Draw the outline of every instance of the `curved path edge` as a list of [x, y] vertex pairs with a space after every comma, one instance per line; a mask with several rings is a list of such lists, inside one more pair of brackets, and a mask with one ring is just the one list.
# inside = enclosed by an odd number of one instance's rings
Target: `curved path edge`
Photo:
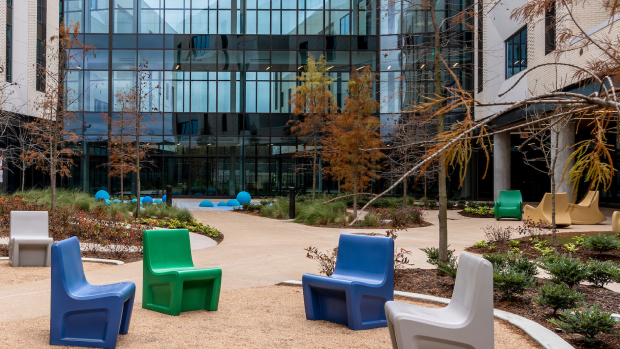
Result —
[[[500, 310], [494, 308], [494, 316], [499, 319], [506, 321], [523, 331], [535, 341], [541, 345], [544, 349], [574, 349], [574, 347], [550, 330], [535, 322], [515, 314]], [[451, 299], [400, 291], [395, 291], [393, 295], [417, 300], [443, 304], [448, 304]], [[301, 286], [302, 282], [294, 280], [280, 282], [280, 285]]]

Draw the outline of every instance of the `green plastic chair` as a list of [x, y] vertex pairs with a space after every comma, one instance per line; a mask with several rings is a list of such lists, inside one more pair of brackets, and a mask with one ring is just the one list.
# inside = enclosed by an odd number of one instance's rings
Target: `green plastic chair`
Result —
[[521, 193], [518, 189], [513, 191], [500, 191], [498, 199], [495, 203], [495, 219], [498, 220], [501, 218], [517, 218], [518, 220], [522, 220], [522, 210], [523, 202]]
[[222, 272], [220, 268], [204, 269], [195, 268], [192, 259], [190, 244], [189, 233], [185, 228], [180, 230], [156, 230], [144, 232], [143, 283], [143, 308], [171, 315], [178, 315], [182, 312], [204, 309], [214, 311], [218, 309]]

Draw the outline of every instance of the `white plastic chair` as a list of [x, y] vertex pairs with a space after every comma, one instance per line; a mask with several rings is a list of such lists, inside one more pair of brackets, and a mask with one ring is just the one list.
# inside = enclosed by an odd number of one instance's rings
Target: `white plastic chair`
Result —
[[394, 349], [494, 349], [493, 296], [493, 267], [489, 261], [463, 251], [460, 255], [455, 285], [452, 298], [448, 306], [440, 309], [429, 308], [398, 302], [391, 301], [386, 303], [385, 310], [392, 343]]
[[10, 214], [10, 230], [9, 253], [9, 264], [14, 267], [25, 266], [40, 266], [51, 267], [51, 247], [53, 243], [53, 239], [49, 237], [48, 230], [48, 211], [12, 211]]

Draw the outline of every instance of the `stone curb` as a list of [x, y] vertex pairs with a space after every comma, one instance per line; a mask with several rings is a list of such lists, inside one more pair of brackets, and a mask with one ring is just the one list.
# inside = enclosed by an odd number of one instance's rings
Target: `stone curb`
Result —
[[[106, 259], [88, 258], [83, 257], [82, 260], [86, 262], [91, 262], [107, 264], [121, 265], [125, 264], [123, 261]], [[0, 257], [0, 260], [7, 260], [10, 258], [8, 257]]]
[[[505, 311], [494, 309], [494, 316], [499, 319], [505, 321], [522, 330], [535, 341], [541, 345], [544, 349], [574, 349], [574, 347], [553, 332], [537, 323], [523, 317]], [[395, 291], [393, 295], [417, 300], [443, 304], [448, 304], [450, 299], [426, 295], [407, 292]], [[303, 284], [299, 281], [291, 280], [280, 282], [280, 285], [299, 286]]]

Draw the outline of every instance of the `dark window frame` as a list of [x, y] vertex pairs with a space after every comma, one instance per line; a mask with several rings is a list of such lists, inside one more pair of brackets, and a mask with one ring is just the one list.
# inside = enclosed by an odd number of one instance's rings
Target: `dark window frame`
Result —
[[[505, 78], [507, 79], [527, 69], [527, 24], [517, 31], [509, 38], [505, 42]], [[509, 53], [514, 52], [513, 48], [517, 45], [520, 46], [519, 57], [515, 57]], [[525, 43], [520, 42], [525, 36]]]
[[556, 50], [556, 5], [555, 1], [551, 3], [550, 7], [546, 9], [545, 18], [545, 56], [552, 52]]

